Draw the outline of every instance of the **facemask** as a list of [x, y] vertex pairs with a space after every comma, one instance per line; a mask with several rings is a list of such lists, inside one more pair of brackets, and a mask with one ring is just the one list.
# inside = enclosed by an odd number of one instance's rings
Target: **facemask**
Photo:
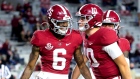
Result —
[[[70, 20], [67, 27], [65, 27], [57, 25], [57, 23], [56, 21], [55, 23], [53, 18], [51, 21], [54, 25], [54, 28], [52, 30], [56, 33], [62, 35], [67, 35], [65, 34], [69, 35], [70, 34], [72, 29], [71, 30], [72, 27], [70, 26], [72, 26]], [[67, 33], [69, 28], [70, 28], [70, 32], [69, 30], [69, 33]], [[60, 21], [59, 20], [59, 22], [60, 22]]]

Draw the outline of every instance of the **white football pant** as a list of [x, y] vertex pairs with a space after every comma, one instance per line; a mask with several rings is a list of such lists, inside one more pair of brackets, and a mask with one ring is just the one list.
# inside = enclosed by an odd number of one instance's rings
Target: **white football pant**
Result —
[[40, 72], [36, 77], [35, 79], [68, 79], [68, 74], [58, 74], [47, 72], [40, 71]]

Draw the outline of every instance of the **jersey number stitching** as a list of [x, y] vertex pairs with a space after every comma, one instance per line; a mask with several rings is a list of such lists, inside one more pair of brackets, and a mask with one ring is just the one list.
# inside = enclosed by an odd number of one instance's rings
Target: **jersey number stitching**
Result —
[[98, 61], [95, 59], [93, 51], [91, 48], [87, 48], [86, 52], [87, 50], [87, 54], [86, 54], [89, 60], [91, 65], [94, 67], [98, 67], [99, 65]]
[[[63, 47], [62, 49], [55, 49], [53, 52], [53, 62], [52, 67], [55, 69], [59, 70], [63, 70], [65, 68], [66, 64], [66, 59], [63, 57], [58, 57], [58, 54], [61, 53], [62, 55], [66, 55], [66, 51]], [[63, 63], [60, 65], [58, 65], [58, 61], [59, 62]]]

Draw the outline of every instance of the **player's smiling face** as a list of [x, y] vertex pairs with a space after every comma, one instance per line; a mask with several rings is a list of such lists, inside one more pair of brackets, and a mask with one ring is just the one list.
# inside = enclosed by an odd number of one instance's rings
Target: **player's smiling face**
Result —
[[60, 29], [64, 31], [66, 31], [65, 27], [66, 29], [68, 26], [68, 21], [63, 21], [65, 22], [57, 22], [57, 26], [60, 26]]
[[61, 35], [66, 35], [69, 28], [70, 28], [70, 24], [69, 20], [52, 20], [52, 22], [55, 26], [53, 29], [54, 32]]
[[79, 27], [83, 27], [85, 24], [85, 22], [86, 24], [88, 20], [84, 17], [80, 17], [79, 22], [78, 20], [79, 26]]
[[89, 16], [81, 16], [79, 17], [78, 18], [78, 27], [80, 31], [85, 31], [88, 27]]

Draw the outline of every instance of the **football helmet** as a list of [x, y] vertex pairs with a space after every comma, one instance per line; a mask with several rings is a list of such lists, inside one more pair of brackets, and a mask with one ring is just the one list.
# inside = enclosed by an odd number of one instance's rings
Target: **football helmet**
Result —
[[80, 24], [79, 26], [79, 30], [85, 31], [86, 29], [93, 28], [95, 26], [101, 26], [102, 25], [102, 21], [103, 11], [98, 5], [94, 4], [86, 4], [82, 6], [76, 14], [76, 16], [80, 16], [81, 17], [86, 19], [84, 20], [88, 20], [85, 22], [79, 21], [83, 19], [80, 19], [78, 22], [78, 24], [84, 23], [84, 24], [81, 28], [83, 29], [80, 29]]
[[[54, 5], [51, 7], [50, 8], [48, 11], [47, 15], [48, 17], [49, 28], [55, 32], [56, 33], [61, 35], [65, 35], [71, 33], [72, 26], [72, 22], [71, 24], [72, 20], [71, 22], [72, 18], [71, 15], [68, 9], [64, 6], [57, 4], [55, 5]], [[65, 22], [68, 22], [68, 25], [64, 27], [65, 26], [61, 26], [57, 24], [64, 23]], [[67, 33], [68, 32], [70, 33]]]
[[119, 16], [115, 11], [111, 10], [108, 10], [104, 12], [103, 19], [103, 23], [105, 23], [114, 24], [114, 28], [115, 30], [119, 28], [119, 25], [121, 21]]

